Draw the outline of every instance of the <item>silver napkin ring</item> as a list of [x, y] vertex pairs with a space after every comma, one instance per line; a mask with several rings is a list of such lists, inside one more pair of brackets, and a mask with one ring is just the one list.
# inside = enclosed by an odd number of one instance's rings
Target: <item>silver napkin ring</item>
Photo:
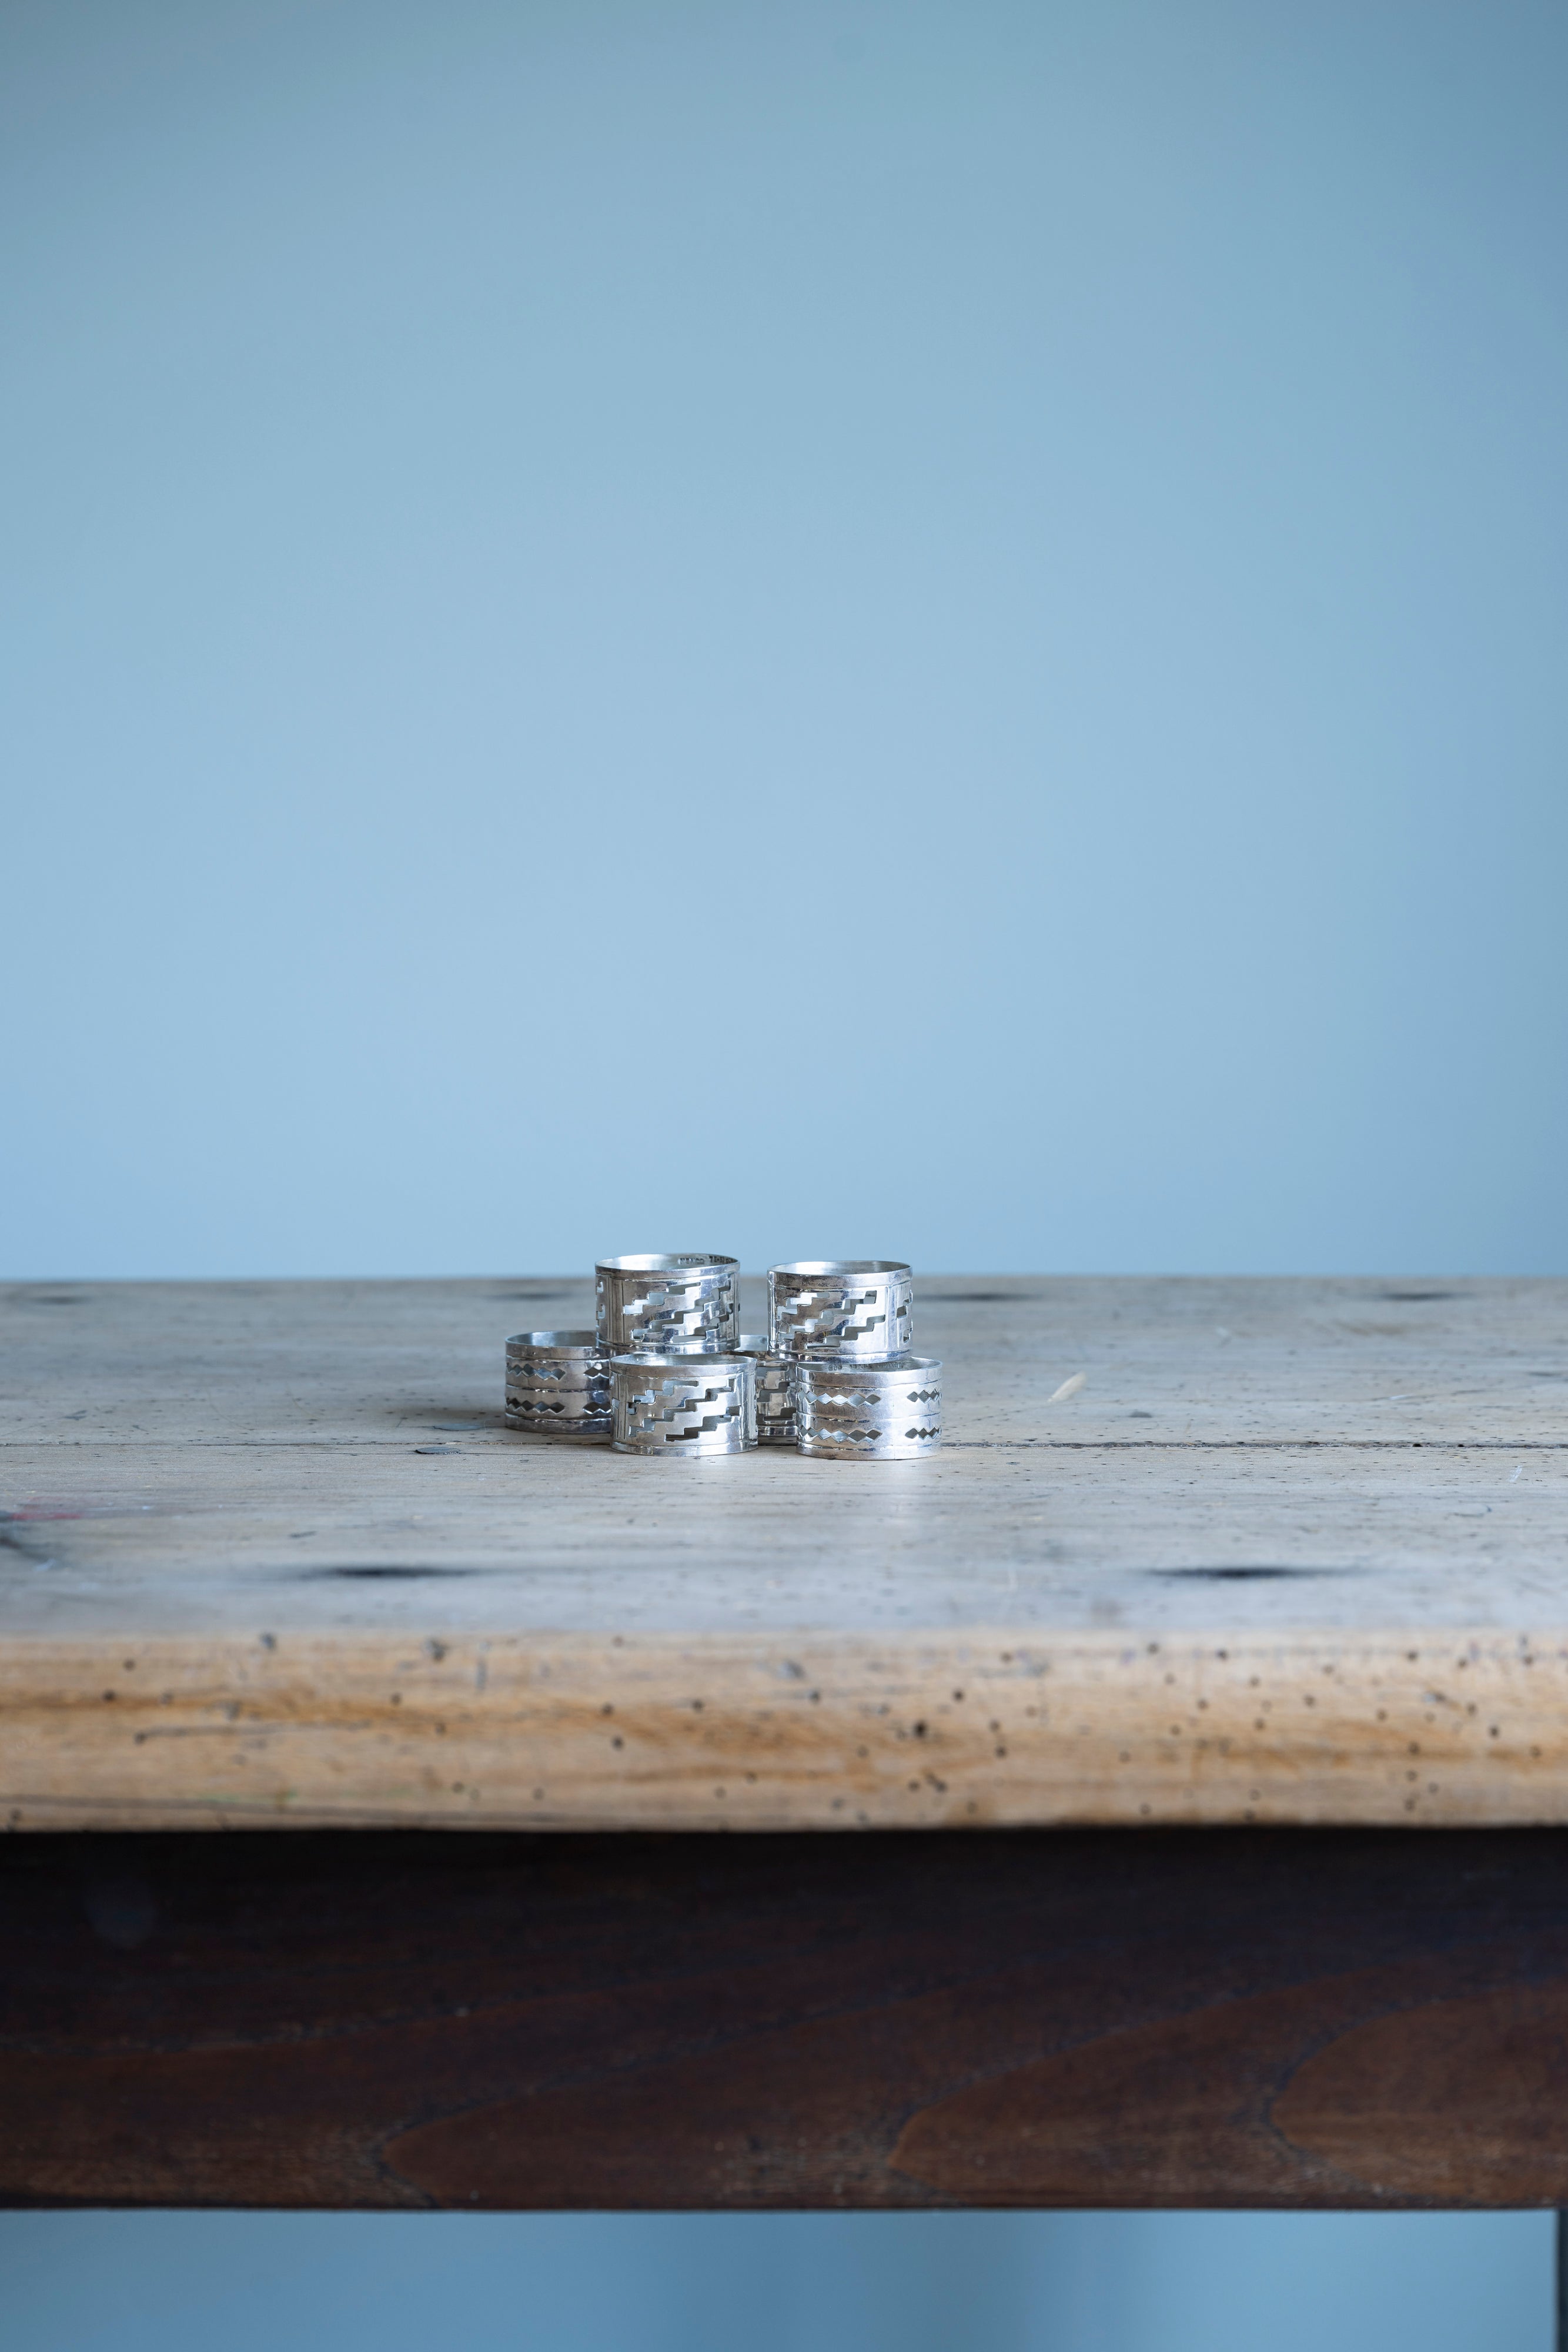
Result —
[[806, 1360], [796, 1365], [794, 1394], [798, 1448], [801, 1454], [842, 1459], [904, 1459], [934, 1452], [941, 1443], [941, 1365], [938, 1360], [907, 1354], [885, 1362]]
[[596, 1312], [599, 1340], [611, 1354], [696, 1347], [721, 1353], [735, 1348], [739, 1333], [738, 1265], [734, 1258], [700, 1254], [621, 1255], [596, 1264]]
[[751, 1356], [756, 1363], [756, 1403], [758, 1444], [794, 1446], [797, 1439], [793, 1391], [795, 1366], [791, 1360], [771, 1353], [767, 1335], [742, 1335], [737, 1349]]
[[593, 1330], [521, 1332], [507, 1339], [505, 1420], [509, 1426], [537, 1433], [607, 1437], [611, 1430], [610, 1361]]
[[913, 1337], [913, 1276], [907, 1263], [884, 1261], [815, 1261], [777, 1265], [768, 1273], [770, 1346], [775, 1353], [798, 1360], [838, 1356], [870, 1361], [907, 1352]]
[[749, 1355], [689, 1351], [678, 1354], [641, 1353], [611, 1360], [612, 1450], [669, 1458], [736, 1454], [757, 1445], [755, 1361]]

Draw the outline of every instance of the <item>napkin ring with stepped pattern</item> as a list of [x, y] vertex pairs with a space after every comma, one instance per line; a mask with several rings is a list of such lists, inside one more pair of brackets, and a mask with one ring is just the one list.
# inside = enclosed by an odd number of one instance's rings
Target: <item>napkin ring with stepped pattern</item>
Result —
[[776, 1354], [798, 1360], [833, 1357], [873, 1361], [907, 1352], [913, 1337], [913, 1276], [907, 1263], [885, 1261], [814, 1261], [776, 1265], [768, 1274], [770, 1347]]
[[518, 1332], [506, 1342], [505, 1421], [509, 1426], [537, 1433], [604, 1438], [611, 1433], [610, 1360], [593, 1330]]
[[757, 1447], [755, 1360], [751, 1356], [688, 1349], [682, 1353], [643, 1353], [616, 1357], [611, 1361], [612, 1446], [618, 1453], [686, 1458], [736, 1454]]
[[767, 1335], [741, 1335], [737, 1349], [754, 1358], [756, 1364], [756, 1401], [758, 1444], [795, 1446], [796, 1435], [793, 1386], [796, 1367], [793, 1360], [771, 1352]]
[[599, 1262], [595, 1267], [597, 1327], [600, 1342], [612, 1355], [695, 1347], [719, 1353], [735, 1349], [739, 1333], [738, 1265], [734, 1258], [703, 1254], [622, 1255]]
[[941, 1443], [941, 1365], [938, 1360], [907, 1354], [883, 1362], [808, 1360], [796, 1365], [794, 1392], [798, 1450], [804, 1454], [841, 1459], [904, 1459], [935, 1452]]

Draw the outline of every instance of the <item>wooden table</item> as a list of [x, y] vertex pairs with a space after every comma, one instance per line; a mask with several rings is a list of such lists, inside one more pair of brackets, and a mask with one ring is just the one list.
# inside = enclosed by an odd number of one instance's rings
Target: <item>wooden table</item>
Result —
[[946, 1361], [947, 1444], [928, 1462], [845, 1465], [780, 1454], [667, 1465], [508, 1433], [498, 1413], [504, 1336], [591, 1320], [587, 1282], [23, 1286], [6, 1295], [0, 1327], [0, 1815], [9, 1825], [0, 1902], [0, 2195], [12, 2200], [341, 2205], [1562, 2204], [1568, 2182], [1568, 1284], [1529, 1282], [946, 1279], [921, 1284], [916, 1341]]

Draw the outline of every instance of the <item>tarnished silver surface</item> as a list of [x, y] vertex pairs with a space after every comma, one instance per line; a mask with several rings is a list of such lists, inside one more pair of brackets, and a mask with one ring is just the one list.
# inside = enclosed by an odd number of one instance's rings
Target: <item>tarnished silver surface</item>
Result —
[[717, 1352], [735, 1349], [739, 1331], [738, 1266], [734, 1258], [700, 1254], [624, 1255], [599, 1262], [595, 1267], [597, 1327], [601, 1342], [613, 1354], [639, 1351], [655, 1353], [693, 1347]]
[[793, 1397], [794, 1361], [770, 1352], [767, 1335], [741, 1335], [737, 1349], [753, 1357], [757, 1363], [756, 1384], [757, 1432], [758, 1445], [795, 1445], [796, 1429]]
[[608, 1437], [611, 1430], [610, 1360], [593, 1330], [521, 1332], [507, 1339], [505, 1420], [508, 1425], [538, 1434]]
[[907, 1263], [884, 1261], [803, 1261], [774, 1266], [768, 1273], [770, 1342], [772, 1352], [797, 1360], [836, 1357], [873, 1361], [908, 1351], [913, 1335], [913, 1276]]
[[684, 1354], [640, 1354], [615, 1358], [612, 1362], [612, 1444], [616, 1451], [669, 1457], [738, 1454], [757, 1446], [755, 1360], [748, 1355], [687, 1352]]
[[941, 1441], [941, 1365], [938, 1360], [905, 1354], [888, 1362], [806, 1360], [797, 1364], [794, 1392], [799, 1451], [804, 1454], [844, 1459], [905, 1459], [936, 1451]]

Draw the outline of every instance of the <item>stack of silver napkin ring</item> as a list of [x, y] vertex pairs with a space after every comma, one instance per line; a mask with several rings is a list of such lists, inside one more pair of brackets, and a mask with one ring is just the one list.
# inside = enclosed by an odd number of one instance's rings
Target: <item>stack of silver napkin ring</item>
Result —
[[595, 1265], [597, 1329], [517, 1334], [507, 1341], [506, 1422], [533, 1433], [610, 1441], [617, 1452], [675, 1458], [738, 1454], [762, 1445], [785, 1446], [824, 1459], [900, 1459], [931, 1453], [941, 1440], [941, 1364], [911, 1352], [914, 1281], [908, 1265], [891, 1261], [815, 1261], [777, 1265], [768, 1272], [769, 1330], [766, 1336], [740, 1334], [737, 1261], [703, 1253], [614, 1257]]

